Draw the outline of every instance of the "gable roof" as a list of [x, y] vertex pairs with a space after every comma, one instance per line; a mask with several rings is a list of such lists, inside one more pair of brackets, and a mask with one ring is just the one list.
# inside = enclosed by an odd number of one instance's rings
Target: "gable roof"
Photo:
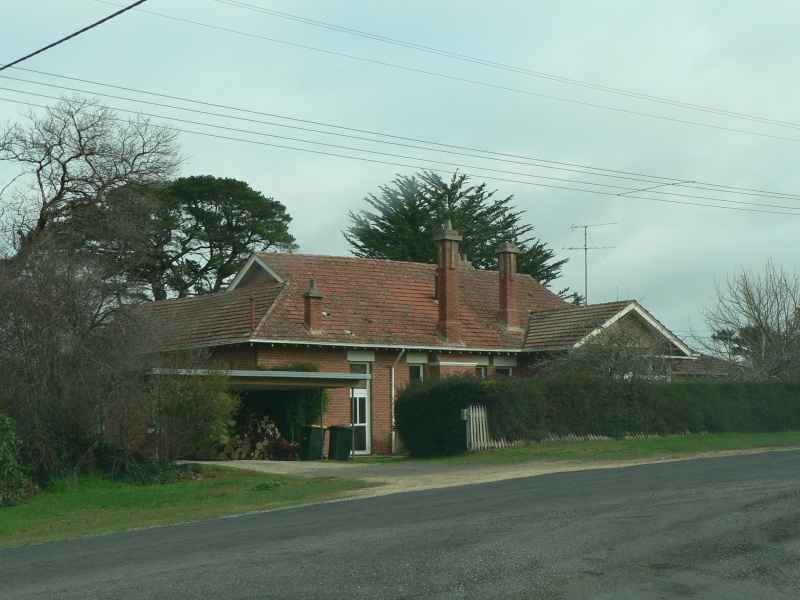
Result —
[[556, 351], [570, 349], [574, 347], [596, 329], [601, 326], [625, 308], [631, 301], [620, 301], [611, 303], [590, 305], [582, 307], [571, 305], [569, 310], [556, 310], [534, 311], [531, 314], [523, 348], [530, 350], [545, 351]]
[[249, 341], [253, 327], [274, 304], [283, 288], [281, 284], [266, 284], [257, 286], [243, 287], [232, 291], [187, 298], [167, 300], [145, 304], [141, 308], [147, 311], [150, 329], [162, 351], [193, 347], [205, 347]]
[[637, 302], [632, 300], [626, 300], [578, 307], [573, 305], [572, 310], [558, 310], [536, 311], [531, 313], [529, 326], [526, 333], [524, 348], [531, 351], [560, 351], [578, 348], [603, 330], [626, 317], [634, 318], [648, 329], [663, 336], [671, 345], [671, 349], [686, 357], [693, 357], [695, 353], [684, 343], [667, 329]]
[[[437, 336], [438, 306], [435, 297], [436, 265], [376, 259], [280, 253], [262, 254], [258, 256], [292, 288], [271, 316], [260, 325], [254, 337], [262, 339], [300, 340], [321, 343], [402, 347], [451, 348]], [[497, 271], [487, 271], [463, 266], [459, 272], [460, 308], [464, 348], [479, 349], [520, 349], [523, 334], [509, 331], [498, 322], [499, 299]], [[569, 305], [530, 276], [518, 275], [517, 297], [519, 308], [558, 309]], [[319, 291], [324, 295], [321, 301], [323, 313], [322, 334], [311, 334], [303, 324], [304, 295], [312, 279], [317, 281]]]
[[[163, 349], [202, 345], [215, 345], [248, 342], [307, 343], [313, 345], [336, 345], [441, 349], [454, 348], [437, 336], [438, 306], [435, 297], [436, 265], [365, 258], [311, 255], [295, 253], [256, 253], [248, 261], [227, 291], [212, 295], [151, 303], [145, 307], [160, 323], [157, 333]], [[509, 330], [498, 321], [499, 297], [497, 271], [487, 271], [464, 266], [459, 270], [463, 343], [459, 348], [517, 351], [522, 347], [523, 333]], [[571, 306], [530, 276], [517, 274], [517, 300], [521, 313], [530, 310], [560, 310]], [[313, 278], [321, 291], [322, 332], [314, 335], [304, 326], [304, 294]], [[253, 311], [255, 328], [251, 329]]]
[[[436, 265], [376, 259], [284, 253], [255, 253], [224, 293], [150, 303], [143, 308], [149, 312], [161, 350], [246, 343], [267, 343], [427, 349], [467, 349], [475, 351], [520, 352], [562, 351], [577, 347], [604, 328], [629, 315], [668, 339], [678, 355], [693, 356], [692, 351], [637, 303], [630, 300], [579, 307], [566, 302], [531, 277], [518, 273], [516, 277], [517, 305], [522, 315], [531, 314], [521, 330], [508, 328], [499, 321], [499, 273], [462, 265], [459, 274], [460, 312], [463, 340], [460, 346], [445, 343], [437, 334], [438, 306], [435, 296]], [[323, 315], [320, 333], [310, 333], [305, 324], [305, 298], [312, 279], [323, 296], [318, 302]]]

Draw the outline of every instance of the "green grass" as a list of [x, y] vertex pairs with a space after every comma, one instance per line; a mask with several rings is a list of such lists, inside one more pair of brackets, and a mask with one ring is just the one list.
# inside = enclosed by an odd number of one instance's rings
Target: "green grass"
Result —
[[111, 482], [94, 478], [83, 478], [71, 483], [59, 481], [49, 490], [31, 499], [21, 506], [0, 509], [0, 548], [31, 544], [96, 534], [203, 519], [341, 498], [370, 485], [360, 481], [334, 478], [302, 478], [260, 473], [221, 467], [204, 467], [196, 480], [163, 485], [143, 486]]
[[466, 464], [505, 464], [530, 461], [627, 461], [635, 459], [660, 459], [677, 458], [706, 453], [763, 449], [800, 448], [800, 431], [771, 433], [737, 433], [694, 435], [645, 439], [546, 444], [537, 444], [499, 450], [486, 451], [440, 459], [434, 459]]

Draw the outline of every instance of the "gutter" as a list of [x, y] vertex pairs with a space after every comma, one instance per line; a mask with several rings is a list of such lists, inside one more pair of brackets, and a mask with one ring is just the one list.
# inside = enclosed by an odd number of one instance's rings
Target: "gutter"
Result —
[[296, 340], [290, 340], [247, 338], [246, 339], [234, 340], [218, 343], [202, 343], [202, 347], [213, 346], [219, 347], [242, 344], [255, 344], [253, 343], [276, 345], [319, 347], [388, 350], [398, 350], [421, 351], [453, 353], [510, 354], [518, 354], [530, 352], [529, 350], [523, 350], [518, 347], [500, 348], [486, 348], [462, 346], [449, 346], [445, 345], [435, 346], [415, 346], [406, 344], [402, 345], [337, 342], [328, 342], [313, 340], [304, 341]]
[[391, 454], [394, 455], [396, 450], [396, 435], [395, 412], [396, 389], [395, 376], [395, 369], [400, 360], [405, 353], [405, 348], [402, 348], [391, 367]]

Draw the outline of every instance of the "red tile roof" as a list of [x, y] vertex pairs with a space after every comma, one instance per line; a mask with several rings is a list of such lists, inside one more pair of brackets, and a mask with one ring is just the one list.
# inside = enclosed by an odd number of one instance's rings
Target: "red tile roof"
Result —
[[735, 365], [728, 361], [716, 357], [700, 354], [693, 360], [688, 360], [674, 361], [671, 365], [672, 370], [675, 375], [686, 377], [712, 377], [721, 378], [734, 376], [735, 370]]
[[[214, 345], [255, 340], [360, 345], [442, 348], [450, 347], [437, 336], [438, 307], [434, 297], [436, 265], [362, 258], [308, 255], [293, 253], [258, 253], [258, 257], [285, 281], [243, 286], [214, 295], [152, 303], [146, 307], [160, 323], [160, 339], [164, 349], [193, 345]], [[509, 330], [498, 321], [499, 285], [497, 272], [464, 267], [460, 272], [461, 318], [464, 348], [494, 350], [521, 349], [524, 337], [521, 331]], [[575, 309], [528, 275], [517, 275], [517, 302], [524, 321], [527, 310], [574, 313]], [[314, 278], [322, 295], [322, 334], [311, 334], [304, 325], [304, 294]], [[251, 332], [251, 297], [255, 308], [256, 330]]]
[[[439, 347], [447, 346], [436, 334], [438, 306], [435, 300], [435, 265], [387, 260], [277, 253], [259, 253], [259, 257], [284, 279], [291, 290], [269, 318], [258, 328], [255, 338], [288, 340], [398, 346]], [[515, 349], [522, 345], [521, 332], [510, 332], [498, 322], [499, 277], [497, 272], [464, 267], [460, 272], [461, 318], [464, 348]], [[518, 275], [518, 305], [522, 310], [566, 307], [570, 306], [529, 276]], [[303, 293], [308, 290], [310, 279], [317, 279], [319, 291], [324, 294], [321, 304], [324, 312], [322, 334], [312, 335], [303, 326]]]
[[227, 292], [188, 298], [168, 300], [146, 304], [142, 308], [148, 311], [153, 334], [158, 341], [162, 350], [171, 350], [189, 347], [207, 347], [228, 343], [248, 341], [252, 333], [251, 323], [257, 324], [278, 298], [284, 286], [276, 282], [257, 286], [248, 286]]
[[577, 343], [635, 301], [629, 300], [615, 302], [598, 304], [579, 307], [571, 304], [568, 310], [555, 310], [533, 311], [530, 316], [530, 323], [525, 340], [524, 346], [525, 350], [546, 351], [565, 350], [571, 348]]

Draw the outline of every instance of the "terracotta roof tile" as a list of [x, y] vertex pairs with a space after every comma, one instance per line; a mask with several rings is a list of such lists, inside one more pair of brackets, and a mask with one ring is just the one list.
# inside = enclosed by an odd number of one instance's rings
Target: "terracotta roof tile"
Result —
[[528, 350], [544, 351], [569, 349], [598, 327], [631, 304], [631, 300], [599, 304], [580, 307], [571, 305], [568, 310], [561, 309], [537, 311], [532, 312], [524, 346]]
[[169, 350], [188, 347], [209, 346], [238, 341], [246, 341], [250, 338], [253, 320], [257, 323], [273, 304], [284, 286], [277, 283], [255, 286], [248, 286], [226, 293], [219, 293], [196, 297], [153, 302], [142, 306], [148, 313], [153, 333], [162, 350]]
[[[362, 258], [309, 255], [293, 253], [259, 253], [258, 257], [285, 281], [242, 287], [214, 295], [148, 304], [148, 308], [164, 322], [162, 346], [172, 348], [192, 343], [213, 345], [255, 339], [259, 340], [411, 347], [449, 347], [436, 334], [438, 307], [434, 297], [436, 265]], [[460, 272], [461, 313], [463, 347], [477, 349], [521, 349], [524, 337], [521, 331], [510, 331], [498, 321], [499, 285], [497, 272], [464, 267]], [[528, 275], [517, 275], [517, 303], [524, 320], [527, 311], [574, 311], [572, 307]], [[304, 294], [314, 278], [322, 295], [322, 334], [311, 334], [304, 325]], [[257, 328], [250, 333], [250, 295], [255, 299]]]
[[[292, 290], [270, 318], [256, 331], [256, 336], [266, 339], [283, 339], [333, 342], [338, 343], [437, 347], [446, 345], [436, 334], [438, 306], [435, 300], [435, 265], [387, 260], [295, 254], [273, 254], [263, 253], [258, 256], [284, 278]], [[463, 268], [459, 273], [463, 346], [471, 348], [520, 348], [522, 341], [521, 332], [509, 333], [498, 321], [498, 272]], [[520, 308], [548, 308], [568, 306], [565, 302], [529, 276], [520, 275], [518, 279], [518, 301]], [[313, 335], [303, 327], [303, 295], [311, 279], [317, 280], [319, 290], [323, 293], [322, 308], [329, 316], [323, 317], [323, 334]]]

